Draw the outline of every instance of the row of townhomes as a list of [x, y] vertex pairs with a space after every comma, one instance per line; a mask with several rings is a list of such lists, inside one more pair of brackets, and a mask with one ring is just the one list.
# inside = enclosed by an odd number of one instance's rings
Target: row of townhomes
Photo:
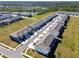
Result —
[[79, 12], [67, 12], [63, 11], [65, 12], [55, 12], [58, 14], [65, 14], [71, 16], [79, 16]]
[[40, 35], [38, 36], [37, 37], [33, 42], [31, 45], [32, 46], [28, 46], [31, 48], [44, 55], [48, 56], [51, 51], [51, 50], [55, 48], [57, 43], [58, 43], [59, 39], [58, 39], [63, 31], [64, 29], [65, 24], [66, 25], [68, 17], [68, 15], [57, 15], [56, 17], [52, 19], [52, 21], [46, 24], [41, 31], [42, 31]]
[[[58, 42], [59, 38], [64, 30], [64, 28], [65, 30], [64, 25], [65, 27], [68, 19], [68, 15], [67, 14], [63, 14], [57, 13], [56, 14], [52, 14], [45, 18], [39, 21], [34, 24], [27, 26], [19, 30], [18, 31], [11, 34], [10, 35], [9, 37], [13, 40], [19, 43], [25, 42], [25, 41], [30, 39], [31, 37], [36, 36], [36, 37], [32, 43], [30, 43], [32, 44], [28, 46], [28, 47], [33, 49], [38, 52], [44, 55], [48, 56], [51, 50], [55, 48], [55, 47]], [[33, 35], [38, 31], [40, 31], [40, 34], [38, 35]]]
[[[30, 48], [39, 53], [45, 56], [49, 56], [52, 50], [53, 54], [55, 49], [56, 49], [56, 47], [60, 41], [60, 36], [61, 38], [64, 31], [65, 27], [66, 28], [68, 20], [69, 20], [69, 16], [79, 16], [79, 13], [75, 12], [56, 12], [56, 13], [48, 15], [48, 16], [40, 20], [33, 24], [31, 24], [22, 28], [17, 31], [10, 34], [9, 37], [10, 39], [19, 43], [20, 45], [21, 43], [20, 47], [23, 49], [27, 44], [27, 48]], [[10, 23], [20, 20], [24, 19], [23, 18], [22, 16], [25, 16], [30, 17], [28, 13], [22, 12], [24, 13], [20, 12], [22, 13], [16, 12], [12, 12], [14, 13], [8, 12], [0, 12], [0, 26], [4, 26], [5, 24], [5, 26]], [[18, 52], [20, 51], [17, 51], [17, 49], [14, 50]], [[34, 14], [30, 14], [31, 16]], [[33, 13], [36, 14], [38, 13]], [[20, 50], [19, 47], [18, 49]], [[11, 51], [12, 53], [12, 50]], [[22, 58], [22, 55], [21, 56]]]
[[10, 38], [13, 40], [18, 42], [19, 43], [20, 43], [26, 40], [27, 39], [28, 39], [32, 36], [33, 36], [35, 32], [43, 28], [46, 24], [52, 20], [52, 18], [56, 17], [58, 15], [52, 15], [54, 16], [50, 15], [46, 18], [44, 19], [43, 19], [32, 25], [27, 26], [21, 29], [14, 33], [10, 34]]
[[0, 12], [0, 26], [4, 26], [17, 21], [22, 20], [24, 19], [22, 18], [29, 17], [33, 17], [31, 16], [37, 14], [37, 12]]

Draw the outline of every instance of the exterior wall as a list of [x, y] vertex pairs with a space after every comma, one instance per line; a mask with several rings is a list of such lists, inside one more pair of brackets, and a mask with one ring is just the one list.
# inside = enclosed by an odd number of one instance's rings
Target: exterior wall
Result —
[[22, 20], [22, 18], [18, 17], [13, 17], [9, 16], [11, 17], [0, 21], [0, 25], [3, 26], [8, 25], [6, 24], [12, 23], [19, 20]]
[[9, 36], [11, 40], [15, 41], [19, 43], [21, 43], [20, 37], [16, 38], [11, 36]]
[[52, 18], [54, 18], [58, 15], [53, 15], [55, 16], [49, 16], [46, 18], [40, 21], [36, 24], [32, 26], [35, 30], [39, 30], [40, 29], [45, 25], [52, 20], [54, 19]]
[[26, 33], [21, 36], [17, 37], [9, 36], [11, 39], [17, 42], [21, 43], [31, 37], [32, 36], [27, 34], [29, 33]]
[[50, 44], [50, 48], [53, 48], [57, 42], [59, 40], [55, 38], [54, 38], [52, 42]]

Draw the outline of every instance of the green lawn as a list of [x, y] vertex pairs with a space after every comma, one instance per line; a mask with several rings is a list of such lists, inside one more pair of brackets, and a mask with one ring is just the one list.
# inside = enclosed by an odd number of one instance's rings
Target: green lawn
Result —
[[65, 58], [69, 58], [73, 57], [71, 58], [75, 57], [79, 57], [79, 17], [71, 17], [70, 20], [67, 25], [68, 25], [67, 30], [66, 28], [63, 34], [63, 37], [62, 42], [58, 45], [55, 55], [56, 53], [56, 57], [62, 58], [61, 57]]
[[49, 15], [50, 14], [52, 13], [50, 12], [45, 14], [39, 15], [34, 15], [33, 17], [19, 21], [13, 23], [3, 27], [0, 27], [0, 42], [5, 44], [14, 48], [19, 44], [17, 43], [14, 41], [13, 41], [9, 38], [9, 34], [10, 34], [17, 31], [18, 30], [24, 27], [25, 26], [29, 25], [30, 24], [34, 23], [42, 18], [43, 18]]

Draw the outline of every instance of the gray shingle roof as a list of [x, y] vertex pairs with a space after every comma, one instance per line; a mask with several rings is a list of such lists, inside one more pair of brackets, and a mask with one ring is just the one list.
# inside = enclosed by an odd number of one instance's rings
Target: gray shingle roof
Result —
[[16, 37], [16, 38], [21, 36], [27, 32], [31, 30], [31, 28], [30, 28], [26, 26], [26, 27], [23, 28], [19, 30], [18, 31], [11, 34], [10, 35], [10, 36], [15, 37]]
[[54, 15], [49, 15], [49, 16], [43, 19], [32, 25], [32, 26], [36, 26], [36, 27], [40, 25], [50, 19], [54, 17], [55, 16], [56, 16], [56, 14]]
[[[42, 48], [46, 51], [47, 50], [51, 48], [49, 47], [54, 38], [55, 37], [51, 34], [49, 34], [46, 38], [39, 41], [35, 44], [35, 47]], [[39, 44], [37, 43], [42, 42]]]
[[78, 15], [79, 17], [79, 12], [57, 12], [58, 14], [62, 14], [73, 15], [77, 16]]

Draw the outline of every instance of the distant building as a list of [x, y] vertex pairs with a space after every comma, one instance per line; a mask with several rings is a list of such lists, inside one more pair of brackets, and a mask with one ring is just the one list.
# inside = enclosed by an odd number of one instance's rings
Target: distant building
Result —
[[18, 13], [18, 16], [30, 17], [32, 17], [32, 15], [29, 11], [29, 13], [25, 12], [26, 13], [21, 12], [23, 13]]
[[12, 17], [11, 15], [2, 15], [1, 17], [0, 15], [0, 20], [2, 20]]
[[0, 16], [0, 20], [1, 18], [0, 22], [0, 26], [4, 26], [10, 23], [12, 23], [19, 20], [22, 20], [22, 18], [18, 16], [14, 17], [10, 16]]
[[4, 11], [6, 12], [2, 11], [4, 12], [0, 12], [2, 14], [11, 14], [11, 12]]
[[65, 14], [71, 16], [79, 16], [79, 12], [67, 12], [63, 11], [65, 12], [57, 12], [57, 14]]

